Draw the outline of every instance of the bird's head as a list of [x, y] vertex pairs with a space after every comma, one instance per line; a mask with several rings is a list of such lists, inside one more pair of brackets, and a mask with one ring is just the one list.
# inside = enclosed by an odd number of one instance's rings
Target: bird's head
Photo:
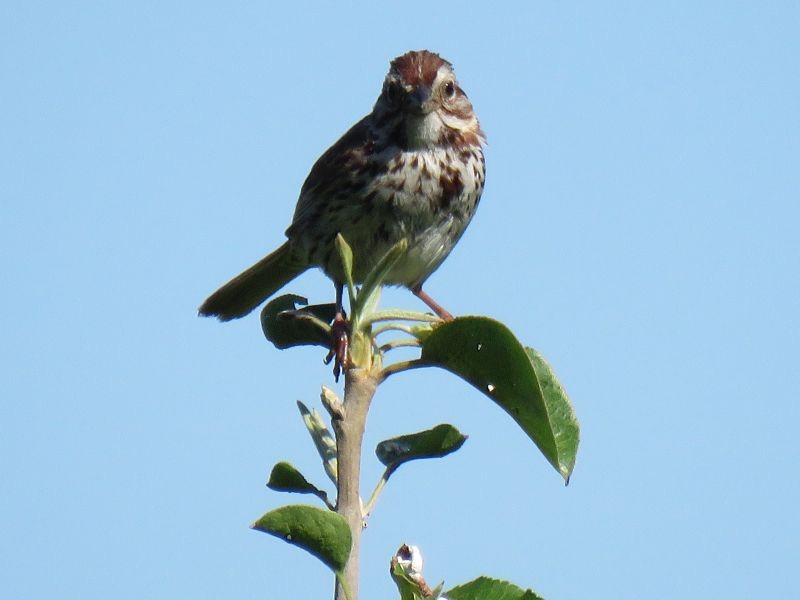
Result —
[[472, 143], [484, 143], [484, 137], [469, 100], [457, 81], [451, 64], [435, 53], [423, 50], [408, 52], [392, 61], [381, 92], [373, 111], [375, 126], [392, 132], [400, 144], [409, 148], [419, 148], [450, 144], [457, 139], [465, 139]]

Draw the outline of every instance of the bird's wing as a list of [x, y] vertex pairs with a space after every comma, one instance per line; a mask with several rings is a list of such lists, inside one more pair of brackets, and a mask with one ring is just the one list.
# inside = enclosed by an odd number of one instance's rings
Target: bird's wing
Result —
[[374, 143], [369, 123], [369, 116], [365, 116], [349, 130], [317, 160], [303, 184], [295, 210], [292, 224], [285, 233], [291, 239], [301, 229], [311, 226], [324, 214], [327, 202], [335, 195], [348, 191], [355, 191], [358, 187], [358, 181], [362, 175]]

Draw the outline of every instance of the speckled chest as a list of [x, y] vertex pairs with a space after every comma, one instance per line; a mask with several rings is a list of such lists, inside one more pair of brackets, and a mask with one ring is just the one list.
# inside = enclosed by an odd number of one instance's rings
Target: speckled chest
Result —
[[[389, 280], [398, 284], [413, 285], [422, 281], [444, 260], [463, 233], [475, 212], [483, 189], [485, 166], [482, 150], [478, 147], [465, 150], [436, 148], [431, 150], [386, 152], [372, 158], [381, 168], [372, 171], [372, 176], [363, 182], [363, 197], [357, 202], [337, 211], [337, 228], [354, 248], [356, 277], [361, 277], [395, 244], [405, 238], [409, 244], [408, 255], [398, 263]], [[321, 262], [327, 272], [336, 272], [335, 258], [328, 253]]]

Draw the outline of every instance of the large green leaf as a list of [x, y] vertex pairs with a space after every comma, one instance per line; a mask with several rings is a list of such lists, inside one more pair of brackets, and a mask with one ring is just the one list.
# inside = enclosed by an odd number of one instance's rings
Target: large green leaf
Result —
[[541, 597], [530, 590], [524, 590], [515, 585], [508, 582], [486, 577], [480, 577], [470, 582], [456, 587], [444, 593], [448, 600], [543, 600]]
[[290, 505], [269, 512], [253, 524], [252, 528], [273, 535], [307, 551], [318, 558], [335, 572], [340, 573], [344, 567], [348, 558], [352, 543], [351, 533], [347, 523], [341, 515], [331, 511], [303, 505]]
[[459, 449], [467, 439], [458, 429], [448, 424], [440, 424], [433, 428], [425, 431], [399, 436], [380, 442], [376, 448], [376, 454], [379, 460], [386, 466], [395, 468], [404, 462], [419, 459], [443, 457]]
[[461, 317], [437, 326], [422, 343], [422, 360], [450, 371], [466, 380], [494, 401], [510, 415], [533, 441], [556, 470], [568, 481], [575, 462], [579, 438], [578, 424], [568, 398], [549, 367], [534, 350], [530, 355], [506, 326], [499, 322], [485, 317]]
[[335, 304], [325, 304], [305, 306], [307, 302], [306, 298], [292, 294], [287, 294], [274, 299], [265, 306], [261, 313], [261, 319], [262, 329], [267, 339], [280, 349], [303, 345], [319, 345], [325, 347], [330, 346], [330, 335], [331, 329], [329, 324], [335, 316]]
[[526, 353], [530, 359], [536, 373], [551, 422], [561, 464], [565, 467], [565, 476], [567, 483], [575, 463], [579, 442], [579, 425], [572, 406], [565, 391], [556, 377], [551, 367], [539, 352], [526, 346]]

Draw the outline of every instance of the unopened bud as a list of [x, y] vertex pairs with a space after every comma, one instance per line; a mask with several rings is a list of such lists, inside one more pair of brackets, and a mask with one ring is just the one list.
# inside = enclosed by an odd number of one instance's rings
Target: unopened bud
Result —
[[399, 549], [391, 561], [392, 571], [399, 567], [405, 576], [418, 587], [423, 597], [429, 597], [433, 592], [426, 582], [422, 574], [423, 566], [423, 560], [421, 552], [417, 546], [404, 544]]
[[323, 385], [320, 397], [323, 405], [331, 416], [332, 419], [338, 419], [340, 420], [344, 418], [344, 409], [343, 404], [335, 392], [326, 386]]

